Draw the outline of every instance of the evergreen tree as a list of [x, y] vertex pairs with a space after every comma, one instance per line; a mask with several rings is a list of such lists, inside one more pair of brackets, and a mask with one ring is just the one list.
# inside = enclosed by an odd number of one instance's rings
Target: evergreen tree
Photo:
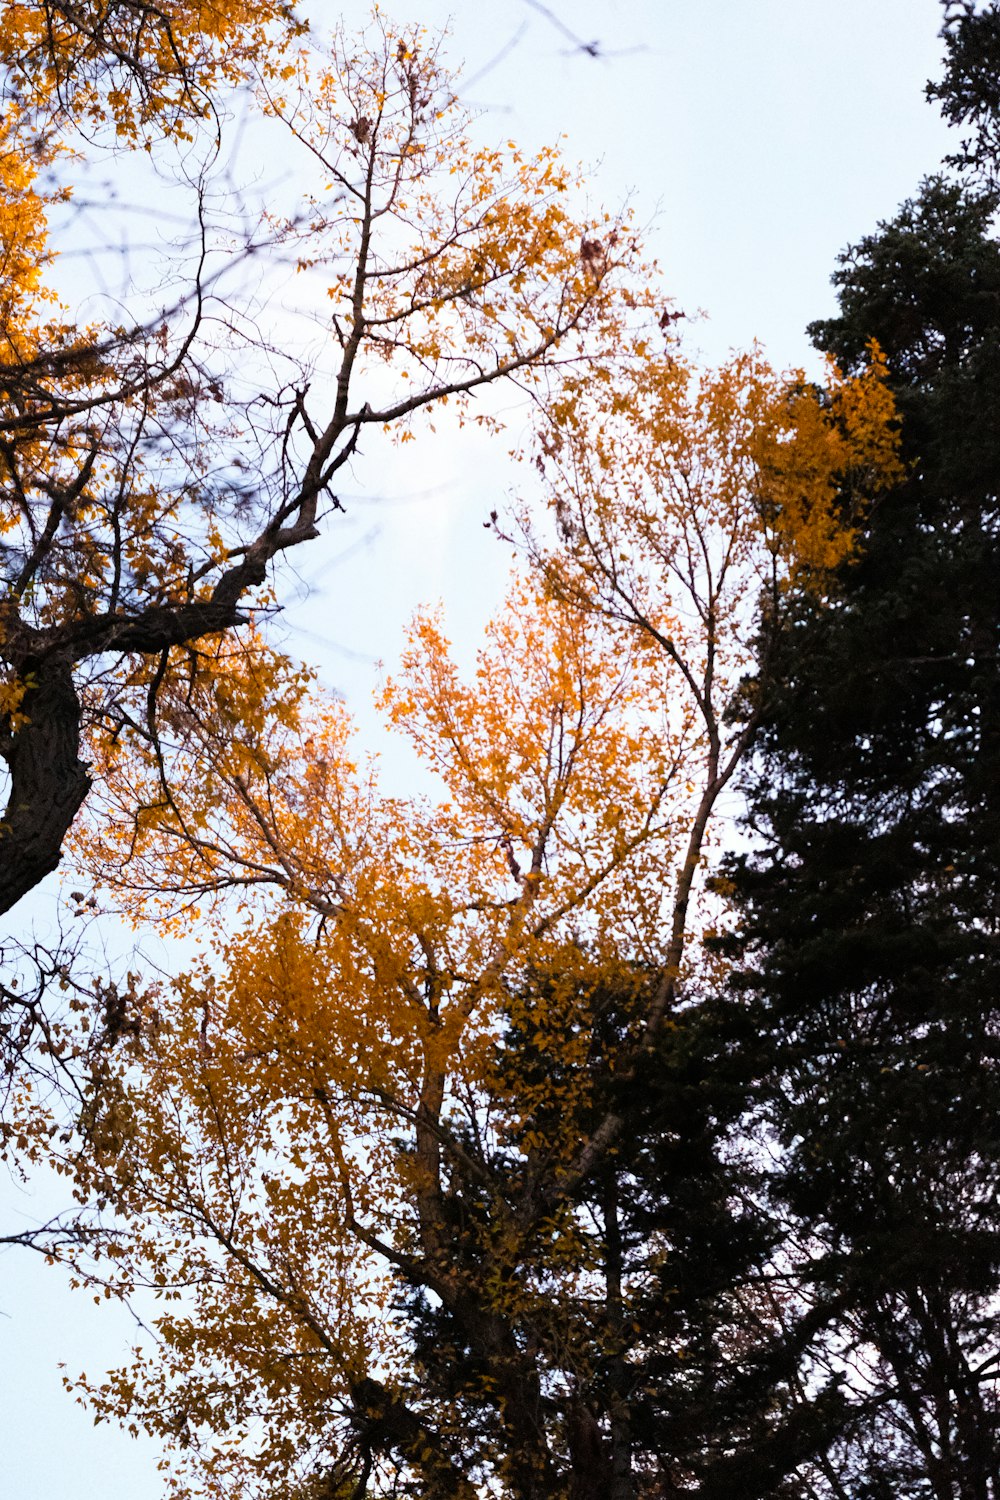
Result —
[[[837, 1377], [802, 1380], [811, 1352], [829, 1330], [834, 1309], [789, 1293], [779, 1230], [764, 1211], [759, 1165], [731, 1147], [743, 1109], [745, 1059], [752, 1042], [739, 1009], [691, 994], [636, 1078], [617, 1083], [612, 1064], [641, 1009], [649, 979], [625, 970], [618, 984], [568, 982], [564, 974], [533, 973], [515, 997], [496, 1060], [506, 1091], [523, 1104], [515, 1130], [503, 1138], [470, 1132], [450, 1165], [448, 1241], [451, 1266], [463, 1268], [468, 1295], [449, 1309], [419, 1290], [404, 1298], [404, 1311], [418, 1331], [420, 1381], [414, 1395], [452, 1408], [454, 1425], [466, 1434], [466, 1451], [508, 1452], [519, 1467], [510, 1474], [513, 1494], [581, 1500], [697, 1495], [703, 1500], [807, 1500], [816, 1495], [813, 1470], [843, 1426], [846, 1407]], [[615, 1151], [579, 1189], [558, 1222], [544, 1213], [547, 1192], [560, 1175], [564, 1142], [586, 1137], [611, 1105], [627, 1120]], [[579, 1071], [561, 1070], [548, 1043], [547, 1016], [572, 1014], [586, 1044], [587, 1087], [581, 1089]]]
[[[773, 1190], [811, 1238], [814, 1253], [800, 1268], [805, 1288], [840, 1305], [842, 1350], [856, 1405], [836, 1454], [845, 1496], [988, 1500], [1000, 1495], [1000, 1349], [995, 1316], [1000, 1279], [1000, 259], [992, 225], [999, 201], [994, 189], [936, 176], [888, 223], [840, 257], [838, 316], [811, 326], [814, 342], [851, 370], [875, 337], [885, 351], [901, 416], [908, 479], [860, 518], [857, 557], [840, 569], [825, 600], [804, 593], [772, 646], [780, 665], [749, 793], [755, 849], [729, 868], [742, 915], [738, 983], [771, 1054], [759, 1088], [760, 1113], [783, 1147]], [[1000, 48], [1000, 16], [994, 6], [949, 31], [949, 73], [936, 93], [954, 119], [971, 118], [961, 91], [985, 42]], [[997, 125], [991, 112], [982, 150], [965, 154], [981, 163]]]

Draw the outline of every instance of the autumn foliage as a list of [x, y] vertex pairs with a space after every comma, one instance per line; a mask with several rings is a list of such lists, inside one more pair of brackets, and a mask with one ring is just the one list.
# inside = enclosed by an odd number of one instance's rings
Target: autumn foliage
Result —
[[[776, 377], [757, 354], [709, 376], [635, 349], [605, 416], [578, 392], [545, 408], [540, 440], [554, 523], [550, 544], [528, 532], [537, 570], [516, 578], [466, 680], [436, 613], [419, 615], [381, 706], [441, 787], [435, 801], [382, 796], [341, 707], [254, 636], [215, 642], [213, 666], [161, 696], [161, 733], [154, 745], [122, 735], [102, 761], [94, 821], [81, 826], [77, 855], [114, 905], [139, 923], [155, 913], [184, 927], [195, 909], [217, 935], [199, 967], [152, 990], [131, 1015], [95, 1093], [90, 1167], [130, 1226], [112, 1268], [116, 1285], [196, 1289], [160, 1320], [158, 1350], [89, 1393], [96, 1406], [178, 1439], [195, 1466], [177, 1484], [263, 1484], [278, 1494], [320, 1472], [341, 1485], [411, 1482], [421, 1494], [471, 1493], [488, 1480], [510, 1495], [581, 1493], [589, 1443], [612, 1414], [603, 1366], [646, 1291], [643, 1270], [609, 1280], [606, 1237], [581, 1219], [581, 1197], [618, 1162], [628, 1124], [624, 1100], [683, 1021], [685, 982], [700, 966], [700, 937], [718, 919], [701, 879], [716, 807], [753, 731], [728, 727], [756, 652], [746, 595], [764, 589], [779, 614], [788, 583], [805, 569], [816, 580], [851, 548], [851, 514], [898, 473], [890, 407], [878, 362], [854, 383], [832, 374], [828, 392]], [[436, 1385], [418, 1333], [426, 1296], [474, 1353], [474, 1375]], [[629, 1398], [621, 1395], [617, 1449], [631, 1451]]]
[[[434, 39], [375, 14], [365, 39], [321, 37], [284, 4], [61, 4], [7, 5], [1, 55], [11, 98], [0, 145], [0, 509], [5, 592], [0, 607], [0, 750], [10, 771], [0, 894], [9, 907], [68, 855], [77, 901], [177, 940], [175, 972], [98, 980], [61, 961], [52, 968], [69, 999], [57, 1019], [30, 1004], [7, 1057], [7, 1159], [55, 1165], [77, 1193], [79, 1228], [50, 1246], [80, 1279], [144, 1307], [152, 1334], [123, 1369], [69, 1381], [95, 1414], [162, 1438], [175, 1495], [343, 1500], [389, 1495], [632, 1500], [678, 1492], [770, 1495], [841, 1430], [840, 1386], [815, 1352], [824, 1316], [788, 1270], [793, 1253], [770, 1220], [759, 1145], [742, 1139], [753, 1045], [722, 994], [728, 910], [715, 862], [738, 777], [775, 705], [777, 648], [804, 607], [836, 615], [872, 516], [906, 476], [887, 360], [872, 340], [850, 373], [776, 372], [756, 347], [712, 371], [691, 363], [629, 216], [579, 213], [579, 182], [557, 152], [479, 145]], [[388, 794], [347, 713], [271, 636], [281, 557], [335, 526], [342, 478], [360, 474], [363, 436], [412, 441], [420, 416], [446, 406], [511, 445], [485, 389], [501, 380], [531, 403], [521, 500], [492, 524], [520, 559], [472, 663], [439, 609], [417, 614], [378, 703], [429, 788], [422, 797]], [[197, 229], [163, 273], [184, 279], [172, 308], [78, 327], [61, 302], [52, 257], [71, 210], [72, 152], [127, 151], [173, 175]], [[303, 172], [293, 202], [225, 202], [226, 144], [241, 112]], [[302, 294], [287, 338], [275, 314], [289, 280]]]
[[[56, 866], [64, 836], [90, 787], [80, 734], [98, 747], [127, 731], [156, 737], [157, 701], [181, 663], [196, 671], [201, 655], [176, 649], [239, 625], [270, 606], [273, 560], [313, 538], [339, 504], [333, 489], [368, 429], [406, 440], [419, 413], [450, 401], [461, 415], [474, 395], [500, 379], [543, 391], [578, 359], [610, 358], [622, 331], [621, 287], [638, 260], [635, 238], [625, 222], [582, 226], [572, 218], [572, 177], [552, 152], [528, 162], [512, 146], [492, 152], [471, 143], [464, 114], [430, 40], [417, 31], [394, 33], [380, 16], [360, 48], [343, 36], [309, 46], [271, 7], [106, 8], [13, 6], [4, 31], [14, 101], [3, 126], [5, 300], [0, 425], [5, 587], [2, 622], [5, 717], [0, 745], [10, 776], [0, 900], [8, 907]], [[71, 193], [60, 181], [76, 154], [139, 144], [149, 145], [151, 169], [172, 181], [196, 231], [162, 266], [162, 280], [180, 287], [170, 309], [76, 327], [45, 280], [53, 252], [46, 225], [57, 209], [71, 228]], [[226, 201], [234, 168], [225, 149], [236, 104], [253, 109], [261, 141], [303, 163], [305, 184], [288, 208]], [[292, 260], [303, 295], [295, 338], [269, 329], [267, 309], [275, 284], [241, 283], [235, 273], [266, 252], [276, 269]], [[606, 241], [599, 266], [578, 254], [584, 229]], [[85, 141], [71, 133], [83, 117], [91, 121]]]

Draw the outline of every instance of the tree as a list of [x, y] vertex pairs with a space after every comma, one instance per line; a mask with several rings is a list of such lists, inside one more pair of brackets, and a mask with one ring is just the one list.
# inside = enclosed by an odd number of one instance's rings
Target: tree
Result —
[[[500, 379], [539, 389], [579, 358], [610, 358], [625, 313], [614, 288], [638, 251], [626, 222], [578, 223], [570, 213], [571, 178], [552, 151], [532, 160], [471, 145], [466, 118], [432, 43], [418, 31], [394, 32], [378, 17], [366, 43], [309, 40], [282, 4], [67, 6], [53, 2], [6, 7], [2, 53], [9, 97], [0, 149], [4, 189], [0, 467], [4, 584], [0, 621], [3, 673], [0, 748], [9, 775], [0, 878], [0, 908], [8, 909], [58, 863], [63, 840], [92, 784], [86, 757], [130, 733], [155, 741], [158, 704], [178, 672], [187, 683], [204, 668], [200, 643], [268, 611], [272, 564], [310, 538], [339, 503], [332, 489], [369, 430], [406, 438], [417, 412], [450, 401], [466, 412], [470, 397]], [[172, 308], [78, 328], [44, 282], [52, 256], [46, 223], [68, 204], [73, 121], [132, 154], [187, 191], [195, 239], [163, 266], [163, 282], [183, 278]], [[233, 166], [224, 150], [238, 106], [252, 110], [262, 139], [312, 173], [286, 211], [274, 204], [244, 228], [247, 207], [224, 190]], [[290, 258], [305, 284], [318, 280], [326, 309], [303, 344], [269, 334], [264, 310], [275, 275], [238, 287], [232, 267], [268, 257], [278, 271]], [[577, 247], [604, 238], [600, 262], [582, 260]]]
[[[858, 558], [840, 569], [831, 603], [803, 595], [773, 635], [773, 678], [751, 790], [750, 826], [758, 846], [730, 868], [741, 909], [739, 984], [771, 1049], [760, 1108], [784, 1148], [774, 1179], [779, 1196], [814, 1237], [813, 1256], [801, 1273], [819, 1295], [841, 1298], [844, 1345], [864, 1366], [854, 1386], [855, 1437], [844, 1459], [849, 1494], [987, 1498], [1000, 1492], [995, 1304], [1000, 1276], [996, 1060], [1000, 827], [997, 800], [1000, 742], [998, 449], [995, 413], [1000, 387], [1000, 250], [994, 237], [995, 193], [935, 177], [888, 222], [840, 258], [838, 316], [812, 326], [815, 341], [851, 369], [873, 335], [883, 347], [901, 418], [906, 481], [881, 497], [861, 523]], [[999, 22], [992, 6], [949, 34], [949, 77], [937, 90], [958, 118], [977, 75], [958, 77]]]
[[195, 1299], [158, 1317], [159, 1350], [88, 1393], [98, 1414], [144, 1424], [176, 1444], [202, 1484], [295, 1492], [481, 1493], [622, 1497], [706, 1471], [736, 1443], [756, 1444], [762, 1474], [780, 1479], [820, 1442], [782, 1419], [792, 1407], [815, 1423], [818, 1409], [780, 1371], [746, 1359], [736, 1417], [704, 1409], [721, 1350], [737, 1345], [744, 1300], [704, 1258], [726, 1245], [730, 1264], [753, 1270], [767, 1251], [753, 1213], [735, 1209], [721, 1145], [738, 1106], [721, 1088], [694, 1107], [726, 1045], [691, 984], [697, 933], [711, 918], [698, 882], [712, 811], [750, 737], [725, 725], [750, 659], [749, 626], [738, 605], [750, 582], [769, 582], [779, 610], [788, 577], [820, 577], [852, 540], [828, 506], [849, 484], [860, 504], [897, 472], [891, 414], [879, 368], [819, 390], [777, 378], [757, 354], [702, 376], [642, 338], [626, 352], [629, 384], [610, 368], [546, 407], [541, 457], [562, 544], [532, 539], [545, 589], [519, 582], [464, 684], [436, 617], [422, 615], [383, 706], [443, 783], [438, 804], [382, 798], [351, 747], [343, 710], [316, 700], [292, 665], [219, 640], [227, 667], [163, 690], [163, 735], [154, 747], [122, 736], [104, 760], [97, 822], [81, 828], [80, 857], [128, 914], [191, 912], [218, 924], [219, 942], [199, 969], [124, 1008], [96, 1076], [88, 1112], [85, 1187], [113, 1202], [124, 1224], [105, 1271], [124, 1292], [142, 1284]]
[[974, 133], [962, 141], [959, 152], [951, 158], [951, 164], [973, 172], [996, 185], [1000, 134], [998, 128], [1000, 101], [997, 78], [1000, 61], [1000, 14], [992, 2], [978, 12], [973, 0], [965, 0], [961, 5], [945, 4], [945, 21], [942, 31], [945, 47], [945, 70], [942, 81], [928, 84], [927, 98], [938, 101], [948, 123], [955, 127], [971, 125]]
[[82, 113], [92, 128], [111, 122], [117, 135], [132, 143], [147, 128], [150, 145], [166, 130], [191, 131], [200, 117], [213, 113], [213, 91], [255, 75], [276, 76], [285, 62], [287, 43], [306, 34], [308, 26], [285, 0], [168, 0], [155, 5], [145, 0], [129, 0], [110, 6], [88, 0], [33, 0], [29, 3], [7, 3], [0, 53], [10, 93], [57, 118]]

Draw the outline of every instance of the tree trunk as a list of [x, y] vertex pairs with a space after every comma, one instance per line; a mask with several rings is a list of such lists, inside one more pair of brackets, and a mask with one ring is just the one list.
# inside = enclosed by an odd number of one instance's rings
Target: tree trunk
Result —
[[631, 1442], [627, 1385], [628, 1371], [624, 1357], [623, 1254], [619, 1213], [617, 1172], [613, 1159], [608, 1168], [604, 1198], [606, 1301], [609, 1331], [612, 1342], [610, 1361], [610, 1399], [611, 1475], [607, 1500], [634, 1500], [635, 1492], [632, 1475]]
[[0, 828], [0, 912], [8, 911], [58, 865], [63, 841], [91, 785], [86, 765], [80, 758], [80, 705], [69, 663], [55, 655], [42, 660], [25, 660], [20, 676], [30, 684], [18, 711], [28, 720], [16, 730], [5, 728], [0, 739], [0, 754], [6, 760], [10, 779], [7, 807]]

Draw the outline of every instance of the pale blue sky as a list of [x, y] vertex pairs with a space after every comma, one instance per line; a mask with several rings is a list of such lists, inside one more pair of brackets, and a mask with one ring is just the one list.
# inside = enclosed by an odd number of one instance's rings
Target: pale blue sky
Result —
[[[593, 200], [616, 204], [630, 194], [662, 268], [665, 287], [683, 308], [708, 312], [692, 339], [712, 361], [758, 337], [779, 366], [808, 360], [805, 324], [833, 308], [829, 280], [837, 251], [887, 217], [948, 149], [940, 120], [923, 99], [923, 84], [939, 67], [937, 0], [576, 0], [551, 6], [582, 40], [602, 44], [596, 59], [579, 52], [526, 0], [422, 0], [419, 19], [431, 28], [452, 15], [451, 54], [474, 76], [499, 58], [469, 91], [484, 110], [480, 132], [533, 147], [565, 134], [567, 154], [588, 164]], [[404, 622], [419, 601], [444, 597], [459, 636], [469, 640], [500, 589], [508, 560], [481, 523], [517, 482], [501, 445], [472, 432], [459, 439], [446, 430], [359, 463], [348, 517], [301, 560], [301, 583], [286, 612], [289, 646], [320, 664], [325, 682], [342, 690], [367, 724], [373, 658], [392, 661]], [[121, 1359], [131, 1329], [125, 1317], [65, 1291], [60, 1277], [23, 1252], [0, 1256], [1, 1492], [13, 1500], [154, 1500], [162, 1492], [151, 1449], [104, 1428], [96, 1432], [60, 1389], [58, 1362], [91, 1372]], [[0, 1224], [35, 1207], [21, 1192], [3, 1188]], [[342, 8], [312, 7], [318, 23]], [[383, 8], [406, 19], [402, 5]]]

